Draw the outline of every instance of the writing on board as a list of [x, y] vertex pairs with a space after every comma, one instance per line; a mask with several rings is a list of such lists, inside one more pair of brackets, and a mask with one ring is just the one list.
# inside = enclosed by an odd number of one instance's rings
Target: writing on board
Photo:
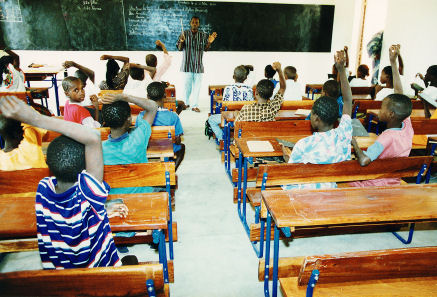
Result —
[[99, 0], [83, 0], [82, 2], [82, 6], [78, 8], [80, 9], [88, 11], [101, 11], [102, 9], [101, 5]]
[[5, 22], [22, 22], [23, 20], [19, 2], [19, 0], [10, 1], [0, 0], [0, 21]]

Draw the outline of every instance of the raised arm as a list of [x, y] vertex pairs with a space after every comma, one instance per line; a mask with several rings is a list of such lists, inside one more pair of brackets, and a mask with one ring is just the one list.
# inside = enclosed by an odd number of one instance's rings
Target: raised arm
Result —
[[337, 52], [334, 57], [335, 63], [336, 68], [337, 68], [340, 80], [343, 99], [343, 114], [347, 114], [347, 115], [351, 116], [352, 112], [352, 94], [348, 79], [348, 75], [346, 72], [345, 65], [346, 59], [344, 51], [337, 51]]
[[185, 46], [185, 35], [183, 31], [182, 31], [181, 35], [179, 37], [176, 45], [179, 51], [182, 51]]
[[285, 91], [286, 87], [286, 83], [284, 75], [282, 70], [281, 65], [279, 62], [275, 62], [272, 64], [272, 68], [277, 71], [277, 72], [279, 76], [279, 81], [280, 87], [277, 93], [281, 94], [283, 95]]
[[105, 60], [112, 59], [120, 61], [126, 64], [127, 63], [129, 63], [129, 59], [128, 57], [120, 56], [104, 55], [102, 55], [100, 59], [101, 60]]
[[14, 52], [13, 51], [9, 49], [5, 49], [5, 51], [9, 56], [13, 57], [14, 63], [14, 67], [19, 69], [20, 67], [20, 60], [19, 55]]
[[[346, 62], [345, 67], [348, 68], [349, 66], [349, 59], [348, 50], [348, 46], [344, 46], [344, 50], [346, 59]], [[347, 75], [349, 75], [348, 72]]]
[[158, 107], [157, 103], [155, 101], [143, 98], [132, 96], [125, 94], [106, 94], [102, 100], [103, 105], [104, 104], [110, 104], [116, 101], [120, 101], [120, 100], [135, 104], [139, 106], [145, 110], [144, 116], [143, 118], [152, 126]]
[[73, 61], [66, 61], [63, 63], [63, 67], [66, 68], [74, 67], [78, 69], [87, 75], [87, 76], [94, 84], [95, 80], [95, 75], [94, 71]]
[[402, 84], [400, 79], [400, 75], [396, 61], [397, 58], [400, 54], [400, 46], [398, 45], [392, 45], [389, 49], [389, 55], [390, 63], [392, 68], [393, 80], [394, 93], [401, 94], [403, 94], [403, 89]]
[[217, 36], [217, 34], [218, 33], [214, 32], [212, 34], [208, 36], [207, 43], [204, 50], [206, 51], [209, 50], [210, 47], [212, 43], [213, 43]]
[[399, 71], [400, 75], [403, 75], [404, 73], [404, 65], [403, 60], [400, 54], [399, 53], [398, 59], [399, 67]]
[[158, 40], [154, 43], [163, 50], [164, 54], [168, 54], [168, 52], [164, 43], [159, 40]]
[[100, 133], [98, 130], [88, 128], [83, 125], [55, 118], [42, 115], [37, 112], [28, 105], [14, 96], [0, 97], [0, 110], [5, 117], [14, 119], [21, 122], [37, 127], [58, 132], [79, 142], [85, 145], [86, 170], [99, 181], [103, 181], [103, 160]]
[[140, 64], [134, 63], [129, 63], [130, 68], [137, 68], [146, 70], [150, 72], [155, 73], [156, 71], [156, 67], [153, 67]]

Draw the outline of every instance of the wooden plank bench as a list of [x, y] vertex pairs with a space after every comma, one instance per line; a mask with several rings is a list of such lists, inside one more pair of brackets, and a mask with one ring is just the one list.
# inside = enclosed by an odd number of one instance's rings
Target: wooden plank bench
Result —
[[[276, 296], [277, 287], [279, 255], [279, 235], [280, 231], [290, 237], [296, 230], [323, 226], [327, 227], [350, 226], [368, 224], [383, 225], [395, 223], [406, 223], [433, 222], [437, 221], [437, 185], [431, 184], [429, 185], [414, 185], [383, 187], [355, 188], [348, 188], [317, 190], [264, 191], [263, 192], [263, 200], [268, 210], [267, 219], [267, 225], [271, 224], [273, 219], [275, 224], [274, 231], [274, 239], [273, 270], [272, 274], [273, 284], [272, 295]], [[270, 265], [270, 228], [267, 228], [265, 261], [265, 290], [268, 294], [268, 272]], [[316, 199], [315, 196], [323, 196], [323, 199]], [[412, 233], [410, 228], [410, 238]]]
[[[372, 109], [380, 109], [383, 101], [367, 100], [358, 99], [353, 101], [353, 107], [352, 109], [353, 113], [352, 118], [356, 118], [357, 114], [357, 113], [361, 113], [366, 114], [367, 110]], [[413, 108], [414, 109], [423, 109], [424, 107], [422, 101], [418, 100], [412, 100]]]
[[163, 272], [163, 267], [159, 264], [147, 264], [145, 265], [135, 265], [116, 267], [82, 268], [59, 270], [45, 270], [23, 271], [4, 273], [0, 273], [0, 296], [149, 296], [148, 291], [152, 280], [155, 293], [159, 296], [169, 296], [169, 285], [164, 283]]
[[317, 296], [428, 296], [434, 295], [437, 284], [437, 247], [424, 247], [422, 248], [412, 248], [354, 252], [330, 255], [314, 256], [295, 258], [286, 258], [288, 263], [301, 263], [293, 267], [289, 266], [289, 270], [279, 270], [279, 280], [282, 293], [284, 297], [307, 296], [307, 286], [313, 270], [318, 270], [318, 278], [314, 290]]
[[[249, 232], [249, 237], [253, 245], [260, 240], [259, 251], [255, 249], [259, 257], [262, 257], [263, 251], [263, 244], [266, 232], [264, 227], [265, 221], [260, 219], [264, 219], [267, 217], [266, 210], [261, 215], [261, 201], [262, 196], [261, 191], [275, 186], [277, 190], [281, 190], [280, 186], [290, 184], [316, 183], [327, 182], [348, 182], [360, 180], [366, 180], [391, 177], [389, 178], [418, 177], [418, 182], [429, 166], [432, 160], [432, 156], [421, 156], [417, 157], [407, 157], [387, 159], [378, 159], [364, 167], [360, 166], [358, 162], [354, 160], [341, 162], [332, 164], [303, 164], [299, 163], [260, 165], [258, 171], [256, 182], [256, 188], [247, 189], [246, 196], [250, 203], [255, 209], [255, 223], [248, 226]], [[242, 223], [247, 225], [246, 210], [246, 199], [242, 198], [239, 202], [239, 209], [242, 209]], [[311, 235], [312, 231], [317, 232], [321, 231], [316, 228], [316, 230], [306, 230], [296, 235], [301, 236]]]

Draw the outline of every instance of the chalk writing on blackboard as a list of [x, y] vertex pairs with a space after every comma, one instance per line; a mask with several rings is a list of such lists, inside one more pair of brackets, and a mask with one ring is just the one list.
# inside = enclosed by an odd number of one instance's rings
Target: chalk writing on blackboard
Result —
[[99, 0], [84, 0], [82, 1], [82, 5], [79, 9], [85, 10], [88, 11], [101, 11], [102, 9], [101, 5]]
[[5, 22], [21, 22], [23, 21], [19, 0], [12, 0], [8, 1], [0, 0], [0, 21]]

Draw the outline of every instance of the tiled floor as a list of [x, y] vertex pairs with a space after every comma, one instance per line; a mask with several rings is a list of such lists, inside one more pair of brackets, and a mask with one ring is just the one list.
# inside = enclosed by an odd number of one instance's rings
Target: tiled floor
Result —
[[[185, 132], [186, 157], [178, 171], [179, 187], [176, 193], [176, 209], [173, 217], [178, 223], [178, 241], [175, 245], [175, 283], [170, 286], [171, 296], [263, 296], [263, 285], [257, 279], [258, 260], [255, 255], [237, 215], [236, 205], [232, 203], [232, 186], [226, 175], [215, 144], [203, 134], [203, 125], [207, 116], [207, 110], [200, 113], [185, 111], [180, 115]], [[294, 256], [333, 253], [338, 252], [406, 247], [389, 233], [377, 233], [319, 237], [315, 238], [298, 239], [281, 245], [281, 256]], [[40, 268], [38, 252], [8, 254], [0, 264], [0, 271], [8, 271]], [[411, 246], [437, 245], [437, 231], [416, 231]], [[147, 245], [138, 245], [129, 248], [130, 252], [136, 254], [140, 261], [158, 258]], [[254, 217], [250, 213], [248, 217]]]

